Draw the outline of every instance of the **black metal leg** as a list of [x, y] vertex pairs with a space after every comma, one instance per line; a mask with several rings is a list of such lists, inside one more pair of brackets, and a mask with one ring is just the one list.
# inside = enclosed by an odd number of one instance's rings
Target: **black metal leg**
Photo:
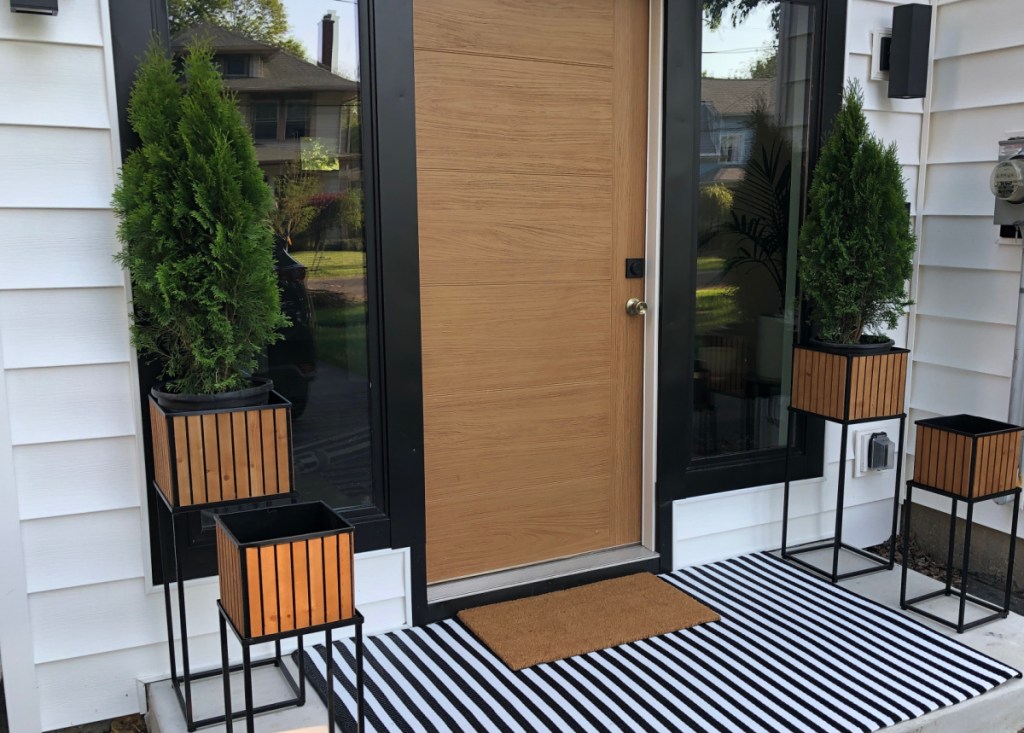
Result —
[[[163, 591], [168, 640], [168, 647], [172, 685], [177, 686], [177, 672], [176, 655], [174, 647], [174, 629], [170, 588], [170, 576], [165, 543], [165, 521], [174, 521], [169, 508], [164, 505], [167, 510], [166, 515], [158, 509], [157, 518], [158, 545], [160, 549], [160, 560], [163, 579]], [[152, 500], [160, 505], [164, 504], [156, 495], [157, 490], [152, 488]]]
[[253, 698], [252, 680], [251, 653], [249, 644], [243, 641], [242, 645], [243, 649], [243, 670], [244, 696], [246, 708], [246, 723], [247, 733], [254, 733], [254, 721]]
[[888, 569], [893, 570], [895, 563], [895, 549], [898, 526], [899, 501], [901, 488], [902, 468], [904, 452], [905, 429], [906, 415], [902, 414], [900, 418], [898, 445], [898, 451], [896, 455], [896, 473], [894, 493], [892, 522], [891, 535], [889, 545], [889, 554]]
[[908, 607], [906, 602], [907, 598], [907, 592], [909, 540], [911, 521], [912, 493], [913, 486], [908, 481], [906, 500], [904, 507], [904, 515], [902, 545], [902, 566], [901, 575], [900, 608], [906, 610]]
[[1010, 609], [1014, 576], [1014, 567], [1020, 504], [1021, 495], [1021, 491], [1017, 490], [1014, 494], [1012, 525], [1009, 537], [1010, 544], [1008, 556], [1007, 576], [1005, 592], [1004, 609], [1004, 617], [1008, 616]]
[[784, 485], [783, 508], [781, 549], [781, 554], [785, 558], [787, 554], [788, 524], [790, 489], [790, 462], [791, 438], [794, 420], [794, 414], [791, 408], [789, 410], [789, 419], [787, 423], [784, 470]]
[[363, 648], [362, 625], [362, 618], [357, 622], [355, 631], [356, 637], [356, 683], [357, 705], [357, 729], [359, 733], [362, 733], [364, 726], [364, 705], [363, 682]]
[[951, 595], [952, 589], [953, 563], [956, 531], [956, 522], [958, 511], [958, 499], [953, 495], [950, 516], [950, 523], [947, 552], [946, 574], [945, 595]]
[[230, 667], [228, 655], [228, 648], [226, 628], [226, 624], [223, 612], [218, 612], [222, 670], [224, 698], [225, 722], [225, 733], [233, 733], [230, 674]]
[[181, 640], [182, 660], [182, 674], [184, 691], [186, 726], [190, 733], [198, 729], [194, 722], [191, 688], [191, 676], [189, 654], [184, 582], [183, 578], [184, 558], [184, 544], [180, 539], [181, 532], [178, 525], [186, 520], [186, 515], [172, 515], [172, 541], [174, 552], [176, 573], [175, 574], [177, 590], [179, 613], [179, 627]]
[[325, 630], [325, 636], [327, 656], [326, 663], [326, 691], [328, 715], [328, 733], [334, 733], [335, 729], [334, 692], [333, 688], [334, 682], [334, 652], [332, 638], [332, 632], [329, 628]]
[[303, 634], [299, 634], [297, 638], [298, 653], [296, 658], [299, 678], [299, 699], [298, 706], [304, 706], [306, 699], [306, 690], [304, 670]]
[[282, 661], [281, 643], [280, 640], [275, 640], [274, 644], [275, 652], [274, 662], [274, 666], [280, 666]]
[[838, 582], [839, 558], [842, 540], [843, 514], [845, 487], [848, 429], [848, 423], [842, 422], [840, 457], [835, 526], [831, 580], [833, 584]]
[[961, 579], [960, 598], [958, 620], [958, 633], [962, 633], [964, 629], [965, 616], [968, 588], [969, 561], [971, 536], [972, 531], [974, 502], [967, 502], [967, 513], [964, 537], [963, 562], [961, 572]]

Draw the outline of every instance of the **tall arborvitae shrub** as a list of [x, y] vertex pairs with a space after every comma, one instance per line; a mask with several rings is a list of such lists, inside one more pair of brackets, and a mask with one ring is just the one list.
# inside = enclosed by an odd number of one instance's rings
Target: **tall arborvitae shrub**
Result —
[[244, 387], [262, 349], [279, 338], [278, 329], [287, 323], [280, 306], [269, 217], [273, 201], [258, 164], [249, 132], [233, 98], [226, 91], [209, 47], [191, 47], [179, 73], [166, 53], [155, 43], [147, 52], [136, 79], [129, 105], [129, 118], [142, 143], [125, 161], [112, 203], [120, 219], [118, 234], [124, 246], [116, 259], [131, 272], [134, 305], [133, 342], [144, 357], [159, 362], [167, 391], [194, 394], [214, 394]]
[[911, 276], [915, 241], [906, 204], [907, 197], [895, 144], [885, 145], [870, 133], [863, 109], [863, 96], [858, 82], [850, 81], [844, 91], [842, 107], [834, 121], [815, 168], [809, 196], [809, 209], [800, 237], [799, 275], [803, 294], [809, 304], [822, 341], [848, 344], [859, 343], [862, 335], [876, 332], [883, 327], [893, 329], [909, 303], [906, 284]]

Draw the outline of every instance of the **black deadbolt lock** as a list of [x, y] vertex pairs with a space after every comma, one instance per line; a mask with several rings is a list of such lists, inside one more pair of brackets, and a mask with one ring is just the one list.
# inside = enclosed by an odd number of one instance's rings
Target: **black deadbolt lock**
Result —
[[642, 258], [626, 258], [625, 277], [628, 278], [643, 278], [645, 273], [645, 260]]

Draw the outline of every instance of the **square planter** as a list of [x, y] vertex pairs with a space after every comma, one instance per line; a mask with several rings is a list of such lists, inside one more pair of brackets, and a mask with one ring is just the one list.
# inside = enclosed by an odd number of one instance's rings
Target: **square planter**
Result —
[[276, 392], [272, 392], [267, 405], [242, 408], [183, 412], [162, 409], [150, 396], [150, 418], [152, 427], [154, 476], [156, 486], [172, 508], [270, 496], [290, 493], [293, 485], [291, 453], [291, 404]]
[[885, 353], [865, 354], [851, 354], [837, 353], [806, 346], [794, 347], [791, 406], [795, 409], [840, 421], [860, 421], [888, 417], [897, 417], [904, 412], [906, 376], [909, 350], [894, 347]]
[[916, 449], [913, 482], [966, 499], [975, 499], [1010, 490], [1015, 486], [1019, 464], [1023, 427], [971, 415], [962, 414], [916, 421]]
[[245, 638], [271, 636], [350, 619], [354, 614], [353, 527], [323, 502], [311, 502], [222, 514], [215, 517], [221, 602], [232, 622]]

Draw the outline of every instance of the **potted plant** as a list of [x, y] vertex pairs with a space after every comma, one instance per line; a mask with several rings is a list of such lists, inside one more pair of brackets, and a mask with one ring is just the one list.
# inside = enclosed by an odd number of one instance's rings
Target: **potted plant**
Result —
[[842, 107], [825, 142], [815, 169], [809, 196], [809, 210], [800, 235], [799, 276], [819, 340], [794, 350], [793, 406], [835, 418], [853, 420], [898, 414], [902, 411], [908, 351], [894, 348], [892, 340], [879, 331], [894, 328], [910, 303], [906, 291], [916, 244], [906, 203], [907, 196], [895, 144], [885, 145], [870, 132], [863, 110], [863, 95], [858, 83], [851, 80], [844, 90]]
[[783, 128], [772, 120], [767, 101], [759, 97], [751, 111], [750, 126], [753, 132], [752, 152], [743, 169], [743, 177], [736, 191], [729, 218], [720, 233], [732, 240], [732, 255], [726, 260], [723, 277], [740, 268], [751, 268], [769, 280], [772, 291], [777, 297], [771, 310], [762, 311], [758, 317], [756, 371], [761, 378], [777, 380], [781, 377], [786, 326], [786, 275], [791, 213], [790, 209], [792, 150]]
[[226, 91], [209, 47], [192, 46], [176, 70], [175, 62], [154, 42], [143, 60], [131, 95], [128, 117], [141, 142], [124, 163], [112, 203], [120, 219], [118, 234], [124, 246], [116, 258], [131, 274], [134, 307], [132, 339], [142, 358], [158, 362], [162, 384], [150, 397], [157, 485], [175, 506], [290, 490], [290, 429], [286, 401], [271, 392], [271, 383], [251, 377], [260, 353], [279, 338], [279, 329], [289, 324], [282, 312], [273, 255], [273, 236], [269, 221], [274, 201], [258, 165], [250, 133], [234, 100]]

